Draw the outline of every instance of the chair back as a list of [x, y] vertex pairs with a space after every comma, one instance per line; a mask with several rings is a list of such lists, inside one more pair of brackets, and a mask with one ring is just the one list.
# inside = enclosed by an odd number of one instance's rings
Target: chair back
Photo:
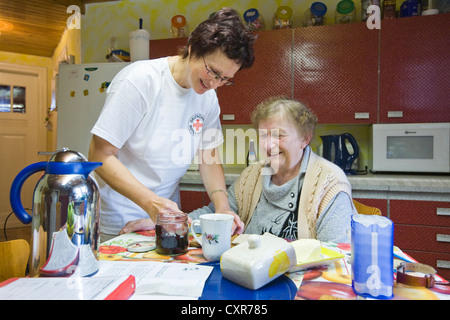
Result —
[[30, 252], [30, 248], [29, 244], [26, 240], [22, 239], [13, 240], [0, 242], [0, 282], [15, 277], [24, 277], [26, 273], [26, 270], [29, 259]]
[[355, 200], [353, 200], [353, 202], [357, 211], [359, 214], [372, 215], [382, 215], [381, 210], [375, 207], [368, 206], [361, 203]]

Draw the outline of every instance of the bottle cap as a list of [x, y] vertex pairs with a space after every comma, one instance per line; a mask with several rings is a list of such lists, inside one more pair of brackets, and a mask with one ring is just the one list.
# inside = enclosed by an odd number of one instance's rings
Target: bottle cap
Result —
[[349, 0], [343, 0], [339, 2], [337, 6], [337, 12], [341, 14], [347, 14], [351, 13], [354, 9], [354, 5], [353, 1]]
[[315, 16], [323, 16], [326, 14], [327, 10], [327, 8], [325, 4], [321, 2], [314, 2], [311, 6], [310, 11], [311, 9], [311, 13]]

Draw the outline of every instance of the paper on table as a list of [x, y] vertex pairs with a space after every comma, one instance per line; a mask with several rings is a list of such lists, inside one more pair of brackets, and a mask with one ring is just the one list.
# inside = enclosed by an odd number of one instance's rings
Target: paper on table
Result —
[[214, 267], [181, 263], [168, 263], [153, 261], [110, 261], [100, 260], [100, 265], [99, 272], [93, 277], [101, 277], [127, 275], [133, 275], [136, 279], [136, 290], [135, 295], [164, 295], [165, 298], [169, 298], [169, 296], [199, 298], [202, 293], [204, 285]]

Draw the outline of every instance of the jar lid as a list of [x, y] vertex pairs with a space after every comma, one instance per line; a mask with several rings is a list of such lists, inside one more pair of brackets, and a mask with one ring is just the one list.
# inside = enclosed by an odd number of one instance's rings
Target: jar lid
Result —
[[277, 18], [285, 20], [286, 19], [290, 19], [292, 15], [292, 10], [290, 7], [286, 6], [279, 6], [275, 14]]
[[186, 18], [182, 15], [177, 15], [173, 17], [172, 16], [171, 22], [173, 27], [180, 28], [186, 25]]
[[325, 4], [321, 2], [314, 2], [311, 6], [311, 8], [310, 9], [312, 14], [316, 16], [323, 16], [326, 14], [327, 10], [327, 8]]
[[351, 13], [354, 9], [354, 5], [353, 1], [349, 0], [341, 0], [337, 5], [337, 12], [341, 14], [347, 14]]
[[246, 10], [243, 16], [245, 21], [249, 23], [254, 21], [255, 20], [259, 17], [259, 13], [257, 9], [253, 8]]
[[178, 222], [182, 222], [187, 221], [188, 217], [186, 213], [182, 212], [160, 212], [157, 217], [157, 222], [165, 223]]

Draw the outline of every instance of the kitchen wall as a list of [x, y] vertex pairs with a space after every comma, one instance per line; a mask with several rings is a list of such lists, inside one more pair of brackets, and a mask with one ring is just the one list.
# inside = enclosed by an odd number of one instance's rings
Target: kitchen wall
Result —
[[[271, 29], [273, 15], [279, 6], [285, 5], [291, 7], [293, 11], [293, 27], [300, 27], [304, 13], [315, 0], [230, 0], [226, 1], [196, 0], [165, 1], [161, 0], [138, 0], [134, 1], [109, 2], [86, 5], [86, 14], [82, 16], [81, 26], [82, 36], [82, 63], [101, 62], [106, 62], [106, 55], [111, 45], [111, 37], [115, 37], [116, 49], [129, 50], [129, 32], [138, 29], [139, 18], [143, 18], [143, 28], [149, 31], [152, 40], [170, 38], [170, 21], [173, 16], [180, 14], [186, 17], [190, 30], [207, 18], [212, 13], [223, 7], [231, 7], [235, 9], [242, 15], [248, 8], [256, 8], [264, 18], [266, 25], [266, 29]], [[334, 14], [337, 3], [341, 0], [321, 0], [327, 5], [326, 24], [334, 24]], [[357, 21], [360, 21], [360, 15], [361, 1], [355, 0], [355, 4]]]

